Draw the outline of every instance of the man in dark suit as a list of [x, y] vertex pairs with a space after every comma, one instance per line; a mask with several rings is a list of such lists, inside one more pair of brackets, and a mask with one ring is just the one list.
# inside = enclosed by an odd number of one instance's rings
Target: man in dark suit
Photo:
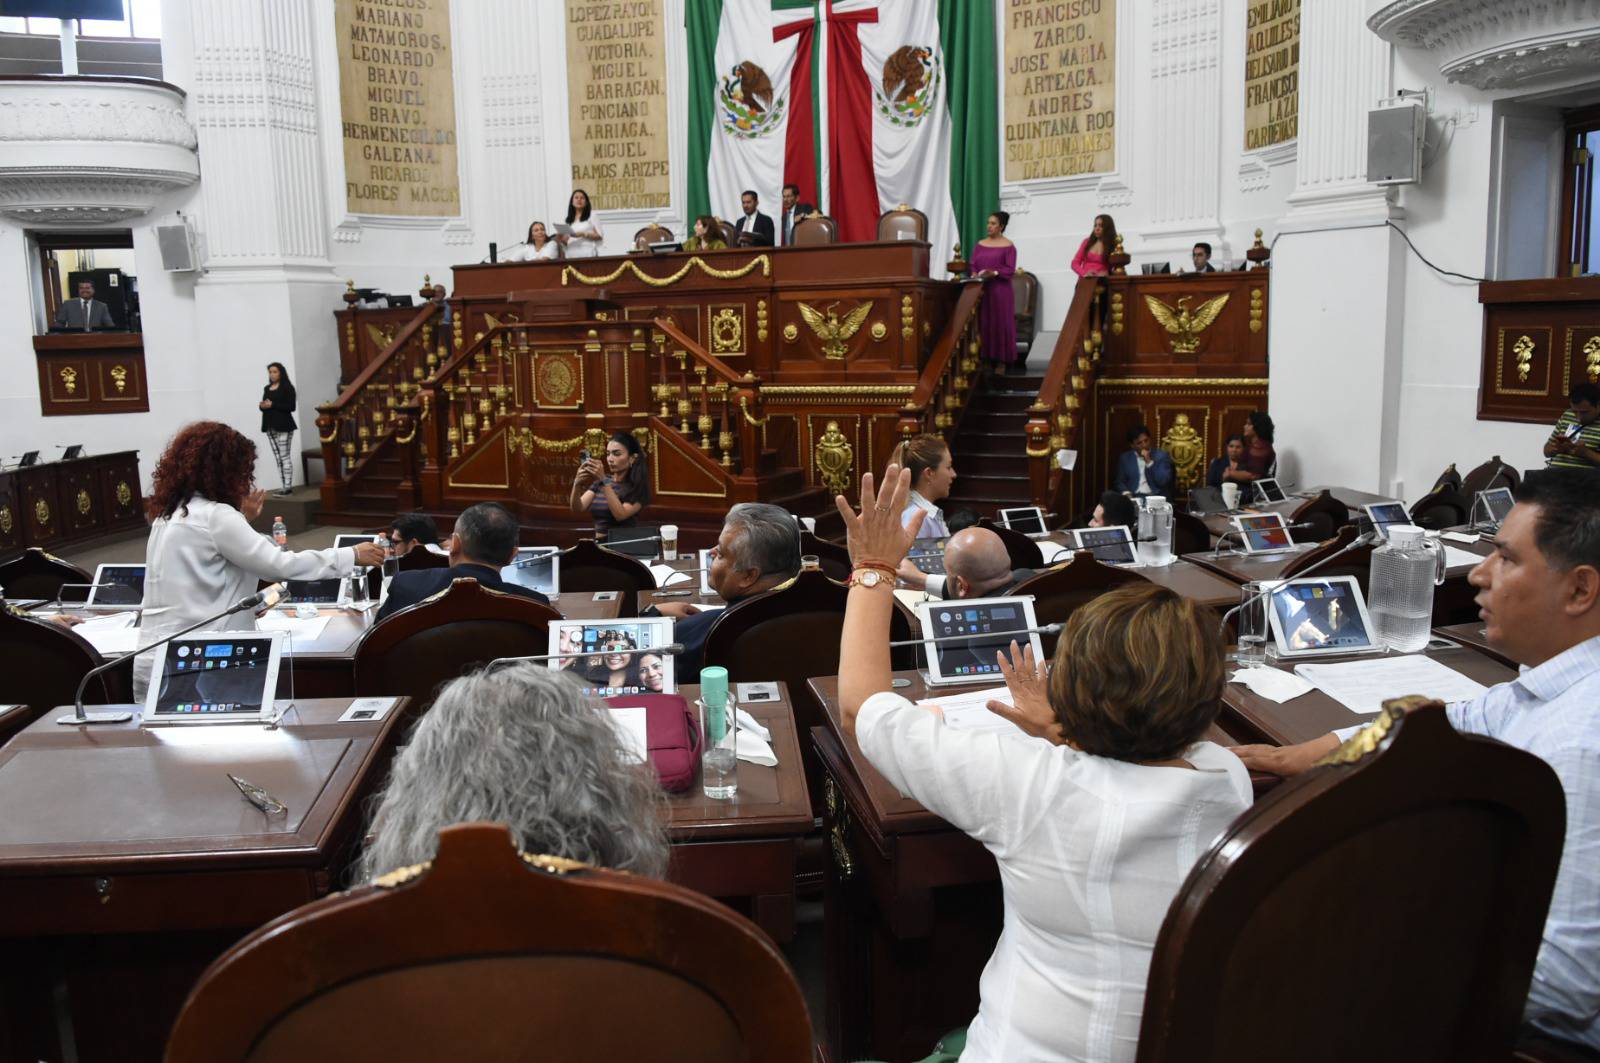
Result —
[[[794, 577], [800, 569], [799, 529], [795, 517], [779, 506], [760, 503], [743, 503], [730, 508], [716, 546], [712, 551], [707, 583], [729, 604], [760, 594]], [[655, 613], [675, 618], [673, 638], [686, 648], [678, 658], [676, 678], [679, 683], [697, 683], [702, 665], [707, 634], [722, 611], [700, 611], [685, 603], [674, 602], [655, 605]]]
[[945, 571], [943, 575], [922, 573], [908, 559], [901, 562], [898, 573], [902, 581], [934, 598], [967, 599], [1008, 595], [1018, 583], [1036, 574], [1032, 569], [1012, 569], [1008, 552], [1001, 538], [992, 530], [980, 527], [969, 527], [951, 536], [945, 547]]
[[1210, 261], [1213, 246], [1206, 242], [1198, 242], [1192, 247], [1193, 272], [1216, 272], [1215, 268]]
[[735, 227], [738, 234], [738, 241], [741, 246], [772, 246], [775, 241], [775, 229], [772, 217], [757, 212], [758, 198], [757, 193], [751, 190], [745, 190], [741, 196], [743, 214], [738, 220]]
[[519, 538], [519, 527], [515, 517], [500, 503], [486, 502], [473, 505], [459, 515], [449, 542], [450, 568], [417, 570], [399, 573], [392, 580], [387, 597], [376, 619], [380, 621], [400, 610], [420, 602], [448, 588], [454, 579], [472, 578], [486, 588], [527, 597], [548, 605], [548, 599], [538, 591], [501, 581], [500, 570], [515, 557]]
[[80, 280], [77, 287], [79, 298], [65, 301], [58, 307], [54, 319], [55, 327], [87, 331], [98, 328], [112, 328], [116, 326], [105, 303], [94, 299], [95, 287], [92, 281], [86, 278]]
[[800, 202], [800, 191], [798, 185], [790, 183], [784, 185], [782, 191], [782, 202], [783, 208], [780, 218], [779, 232], [781, 246], [791, 246], [793, 242], [793, 232], [795, 224], [817, 211], [813, 204]]

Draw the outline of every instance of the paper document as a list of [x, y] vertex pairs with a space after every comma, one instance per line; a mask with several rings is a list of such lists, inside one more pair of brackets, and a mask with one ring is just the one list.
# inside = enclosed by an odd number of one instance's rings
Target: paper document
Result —
[[1070, 561], [1075, 551], [1075, 547], [1070, 545], [1061, 545], [1049, 542], [1039, 543], [1045, 566], [1050, 566], [1062, 561]]
[[1258, 666], [1236, 670], [1228, 681], [1241, 683], [1260, 696], [1277, 703], [1282, 703], [1315, 689], [1311, 682], [1293, 673], [1270, 667]]
[[1366, 715], [1378, 713], [1384, 700], [1411, 695], [1421, 695], [1448, 703], [1473, 699], [1484, 693], [1486, 688], [1457, 671], [1419, 653], [1359, 661], [1321, 664], [1306, 663], [1296, 666], [1295, 672], [1356, 713]]
[[573, 227], [565, 223], [554, 223], [549, 227], [552, 235], [559, 235], [571, 237], [574, 233]]
[[1013, 703], [1008, 689], [1002, 685], [970, 692], [954, 693], [922, 700], [916, 703], [920, 708], [938, 704], [942, 709], [946, 726], [966, 731], [993, 731], [1031, 737], [1011, 722], [987, 708], [987, 701], [996, 700], [1009, 705]]
[[647, 719], [647, 709], [641, 706], [636, 707], [613, 707], [609, 709], [609, 718], [618, 733], [626, 757], [633, 763], [644, 763], [648, 758]]
[[657, 588], [662, 588], [692, 582], [690, 575], [664, 564], [650, 564], [649, 569], [656, 582]]
[[300, 618], [274, 610], [257, 619], [257, 630], [265, 632], [281, 631], [287, 633], [289, 642], [286, 649], [292, 649], [294, 643], [315, 641], [323, 634], [330, 620], [330, 616], [319, 616], [315, 618]]
[[140, 644], [140, 631], [134, 624], [138, 613], [130, 612], [103, 615], [76, 625], [72, 630], [86, 640], [104, 657], [134, 651]]
[[1447, 569], [1454, 569], [1465, 566], [1475, 566], [1485, 559], [1482, 555], [1469, 551], [1460, 549], [1441, 543], [1444, 549]]

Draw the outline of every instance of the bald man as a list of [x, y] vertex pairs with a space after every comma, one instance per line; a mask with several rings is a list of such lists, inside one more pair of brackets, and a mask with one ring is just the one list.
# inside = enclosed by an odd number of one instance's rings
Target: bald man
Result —
[[912, 588], [925, 591], [930, 597], [964, 599], [1005, 595], [1018, 583], [1034, 574], [1031, 569], [1011, 569], [1008, 551], [998, 535], [987, 528], [971, 527], [950, 536], [945, 548], [945, 575], [925, 574], [907, 559], [900, 562], [899, 571], [900, 578]]

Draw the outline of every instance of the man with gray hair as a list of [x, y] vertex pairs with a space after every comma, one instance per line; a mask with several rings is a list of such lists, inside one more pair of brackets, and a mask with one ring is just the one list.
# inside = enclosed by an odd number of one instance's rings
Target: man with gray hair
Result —
[[515, 516], [500, 503], [482, 502], [467, 508], [456, 519], [454, 530], [447, 542], [450, 567], [400, 572], [391, 582], [387, 596], [377, 616], [378, 621], [447, 589], [455, 579], [469, 578], [490, 589], [523, 596], [548, 604], [548, 599], [537, 591], [501, 580], [500, 570], [515, 558], [521, 530]]
[[929, 597], [963, 599], [1006, 595], [1018, 583], [1034, 574], [1030, 569], [1011, 569], [1008, 550], [998, 535], [988, 528], [972, 527], [963, 530], [950, 537], [945, 548], [945, 571], [944, 575], [923, 573], [908, 559], [902, 560], [898, 573], [902, 581], [914, 589], [924, 590]]
[[[716, 546], [711, 550], [707, 584], [729, 604], [762, 593], [794, 577], [800, 568], [799, 527], [795, 517], [780, 507], [759, 502], [735, 505], [728, 513]], [[674, 617], [674, 639], [686, 647], [677, 662], [677, 681], [683, 683], [696, 683], [703, 663], [705, 640], [720, 611], [699, 611], [684, 602], [661, 603], [654, 608], [661, 615]]]

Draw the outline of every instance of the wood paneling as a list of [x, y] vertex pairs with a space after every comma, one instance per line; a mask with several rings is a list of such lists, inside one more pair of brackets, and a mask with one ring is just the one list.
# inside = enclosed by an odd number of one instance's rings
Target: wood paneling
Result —
[[1485, 282], [1478, 287], [1484, 322], [1477, 419], [1551, 424], [1568, 408], [1567, 395], [1580, 382], [1600, 383], [1600, 278], [1584, 277], [1543, 280]]
[[41, 411], [46, 416], [147, 412], [149, 408], [141, 333], [58, 333], [34, 337]]
[[54, 549], [114, 531], [145, 526], [137, 452], [121, 452], [0, 472], [0, 555], [32, 546]]

